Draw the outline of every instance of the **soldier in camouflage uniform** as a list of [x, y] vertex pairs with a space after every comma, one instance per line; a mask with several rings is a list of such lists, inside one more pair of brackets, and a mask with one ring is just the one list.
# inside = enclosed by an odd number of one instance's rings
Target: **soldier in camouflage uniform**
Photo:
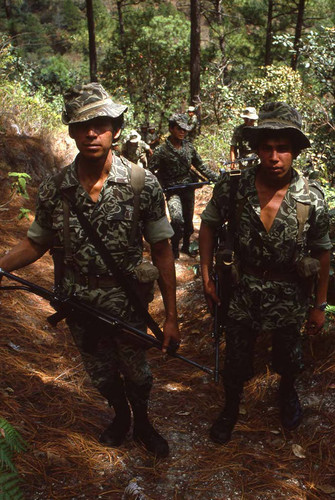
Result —
[[[233, 288], [226, 327], [226, 350], [223, 377], [225, 393], [225, 407], [211, 428], [210, 435], [213, 441], [224, 444], [229, 441], [238, 416], [239, 404], [244, 382], [253, 376], [253, 351], [257, 334], [261, 331], [272, 331], [272, 367], [281, 377], [279, 388], [280, 419], [284, 429], [293, 430], [298, 426], [302, 418], [302, 411], [294, 385], [295, 379], [303, 368], [301, 328], [308, 312], [306, 328], [308, 334], [318, 333], [324, 325], [331, 243], [328, 232], [329, 221], [327, 209], [321, 187], [314, 181], [305, 181], [291, 165], [302, 149], [310, 146], [308, 139], [301, 130], [301, 117], [295, 109], [285, 103], [271, 102], [263, 105], [260, 111], [259, 126], [248, 128], [248, 137], [260, 160], [260, 164], [255, 168], [243, 170], [238, 183], [236, 197], [236, 222], [234, 248], [240, 276], [237, 284]], [[229, 174], [225, 174], [215, 186], [212, 198], [203, 213], [200, 231], [200, 254], [205, 297], [211, 311], [219, 301], [211, 275], [216, 231], [227, 219], [230, 185]], [[317, 282], [313, 300], [309, 309], [309, 294], [305, 286], [308, 273], [307, 264], [311, 265], [312, 274]], [[300, 226], [297, 219], [299, 205], [305, 207], [305, 222]]]
[[148, 144], [142, 140], [140, 135], [135, 131], [137, 130], [132, 130], [126, 138], [126, 139], [122, 145], [122, 154], [125, 158], [134, 163], [144, 168], [148, 167], [147, 166], [147, 155], [151, 156], [153, 152]]
[[148, 128], [146, 139], [147, 144], [150, 146], [151, 150], [153, 150], [159, 145], [160, 139], [159, 135], [156, 130], [156, 127], [154, 123], [149, 123]]
[[187, 137], [189, 141], [193, 142], [199, 132], [199, 126], [198, 119], [196, 113], [196, 108], [193, 106], [189, 106], [188, 109], [188, 125], [191, 127], [189, 132], [188, 133]]
[[[164, 334], [163, 353], [171, 340], [179, 341], [176, 313], [174, 260], [168, 238], [174, 234], [165, 214], [164, 196], [158, 181], [149, 171], [145, 171], [143, 187], [140, 196], [138, 219], [133, 229], [134, 195], [130, 175], [133, 167], [129, 161], [112, 153], [111, 144], [119, 136], [123, 121], [123, 114], [128, 107], [114, 103], [102, 86], [96, 83], [73, 87], [64, 95], [63, 123], [69, 125], [69, 134], [76, 142], [79, 152], [74, 162], [62, 172], [45, 180], [39, 189], [35, 219], [28, 231], [27, 237], [8, 254], [0, 259], [1, 267], [8, 271], [20, 268], [38, 259], [49, 249], [57, 254], [56, 248], [61, 249], [61, 265], [56, 274], [57, 284], [68, 297], [75, 293], [81, 301], [118, 317], [143, 331], [146, 326], [130, 304], [126, 292], [109, 272], [98, 252], [86, 236], [75, 214], [65, 215], [63, 192], [72, 192], [77, 206], [89, 219], [117, 264], [128, 274], [132, 274], [142, 260], [142, 235], [150, 243], [152, 259], [159, 272], [159, 281], [166, 310], [166, 318], [163, 329]], [[169, 451], [168, 443], [150, 424], [147, 413], [149, 395], [152, 384], [152, 377], [143, 346], [136, 344], [119, 331], [76, 317], [69, 317], [68, 323], [87, 370], [97, 388], [115, 410], [115, 418], [99, 438], [102, 443], [111, 446], [118, 446], [123, 442], [130, 428], [131, 420], [129, 402], [133, 410], [134, 424], [134, 437], [158, 457], [166, 457]], [[135, 232], [131, 245], [129, 241], [134, 228]]]
[[[171, 187], [176, 185], [192, 183], [198, 180], [196, 175], [191, 169], [191, 165], [203, 176], [211, 181], [215, 182], [218, 178], [218, 174], [214, 173], [211, 169], [204, 164], [200, 156], [190, 142], [185, 140], [185, 137], [190, 128], [187, 123], [187, 116], [182, 114], [173, 114], [169, 120], [169, 129], [170, 135], [162, 145], [155, 149], [149, 163], [149, 169], [156, 174], [163, 188]], [[174, 231], [174, 235], [171, 240], [173, 252], [176, 259], [179, 257], [179, 241], [183, 238], [182, 252], [191, 255], [189, 247], [190, 242], [190, 238], [193, 232], [194, 194], [194, 187], [180, 189], [170, 190], [166, 193], [166, 198], [171, 220], [171, 224]]]
[[[248, 143], [248, 141], [244, 134], [245, 128], [246, 127], [254, 126], [258, 116], [254, 107], [248, 107], [241, 113], [240, 117], [244, 119], [244, 123], [234, 128], [233, 134], [231, 142], [230, 153], [230, 159], [232, 163], [232, 168], [234, 168], [234, 162], [237, 157], [241, 158], [245, 158], [253, 152]], [[250, 167], [251, 165], [249, 162], [248, 164]], [[240, 162], [240, 168], [242, 165]]]

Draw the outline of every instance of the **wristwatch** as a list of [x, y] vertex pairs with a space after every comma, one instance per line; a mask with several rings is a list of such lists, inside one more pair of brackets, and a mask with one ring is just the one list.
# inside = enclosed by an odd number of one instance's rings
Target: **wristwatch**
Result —
[[313, 306], [314, 308], [319, 310], [321, 311], [325, 311], [326, 308], [328, 304], [327, 302], [324, 302], [318, 305], [315, 305]]

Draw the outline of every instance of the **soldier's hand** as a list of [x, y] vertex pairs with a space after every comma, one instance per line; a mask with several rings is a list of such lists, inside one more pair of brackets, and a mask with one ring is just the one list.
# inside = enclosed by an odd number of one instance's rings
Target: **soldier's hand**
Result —
[[318, 309], [312, 308], [309, 313], [309, 314], [306, 326], [306, 333], [309, 335], [315, 335], [321, 331], [325, 323], [325, 312]]
[[215, 285], [214, 281], [210, 278], [206, 282], [204, 281], [203, 283], [204, 295], [209, 309], [212, 315], [213, 313], [214, 315], [214, 304], [221, 305], [220, 298], [216, 295]]
[[164, 339], [162, 347], [162, 352], [166, 354], [167, 350], [171, 340], [178, 347], [180, 343], [181, 337], [179, 330], [178, 324], [176, 320], [168, 319], [166, 319], [163, 326]]

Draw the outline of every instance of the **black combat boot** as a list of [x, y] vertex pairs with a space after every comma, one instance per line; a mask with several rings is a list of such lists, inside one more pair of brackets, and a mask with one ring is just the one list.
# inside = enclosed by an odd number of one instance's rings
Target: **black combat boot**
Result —
[[130, 381], [126, 381], [126, 392], [133, 411], [134, 423], [134, 427], [133, 434], [134, 440], [144, 445], [146, 449], [158, 458], [164, 458], [168, 456], [169, 452], [169, 447], [167, 442], [154, 428], [149, 421], [148, 416], [148, 401], [151, 388], [151, 384], [147, 384], [139, 386]]
[[180, 231], [179, 227], [174, 225], [173, 228], [173, 229], [175, 232], [176, 233], [172, 236], [171, 241], [172, 251], [175, 259], [178, 259], [180, 255], [179, 252], [179, 245], [181, 237]]
[[188, 255], [192, 257], [194, 257], [198, 254], [197, 250], [190, 250], [190, 238], [188, 237], [184, 237], [183, 240], [183, 244], [181, 248], [181, 252]]
[[291, 431], [297, 428], [301, 424], [303, 414], [299, 399], [296, 390], [294, 386], [294, 378], [282, 376], [280, 381], [279, 390], [280, 419], [283, 427], [286, 430]]
[[239, 407], [242, 390], [243, 386], [238, 388], [234, 386], [234, 388], [225, 386], [225, 406], [223, 410], [213, 424], [210, 430], [210, 437], [215, 443], [224, 444], [228, 443], [230, 441], [232, 432], [235, 425], [237, 421], [239, 413]]
[[99, 441], [107, 446], [116, 447], [120, 446], [123, 442], [130, 428], [131, 420], [131, 415], [130, 410], [126, 396], [123, 381], [120, 377], [116, 377], [114, 382], [111, 388], [106, 390], [103, 388], [99, 391], [107, 398], [110, 405], [114, 409], [115, 413], [114, 419], [111, 423], [102, 433], [99, 438]]
[[178, 245], [174, 244], [176, 245], [172, 245], [172, 249], [173, 255], [175, 260], [179, 258], [180, 256], [179, 249], [179, 245], [177, 244]]

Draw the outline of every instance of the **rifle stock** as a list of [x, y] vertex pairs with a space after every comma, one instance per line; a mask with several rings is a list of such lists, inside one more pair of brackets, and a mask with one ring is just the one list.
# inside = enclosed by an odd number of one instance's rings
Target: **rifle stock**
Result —
[[[76, 314], [80, 317], [87, 317], [94, 318], [114, 328], [116, 327], [123, 332], [140, 340], [150, 348], [152, 347], [162, 350], [162, 342], [153, 336], [128, 324], [122, 320], [87, 304], [84, 304], [74, 297], [63, 297], [42, 287], [17, 276], [11, 273], [7, 272], [0, 268], [0, 277], [4, 276], [8, 279], [17, 282], [21, 286], [0, 286], [0, 290], [24, 290], [39, 296], [49, 301], [50, 305], [57, 311], [47, 318], [48, 322], [54, 326], [59, 322], [71, 315]], [[169, 355], [187, 363], [207, 373], [213, 375], [213, 370], [181, 355], [177, 353], [173, 347], [168, 347], [167, 352]]]

